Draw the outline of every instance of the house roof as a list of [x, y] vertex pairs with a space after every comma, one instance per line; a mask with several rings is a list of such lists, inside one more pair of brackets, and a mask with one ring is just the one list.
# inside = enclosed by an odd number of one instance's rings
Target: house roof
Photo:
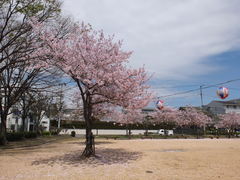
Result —
[[232, 99], [234, 100], [224, 101], [213, 101], [208, 104], [213, 103], [220, 103], [226, 105], [240, 105], [240, 99]]

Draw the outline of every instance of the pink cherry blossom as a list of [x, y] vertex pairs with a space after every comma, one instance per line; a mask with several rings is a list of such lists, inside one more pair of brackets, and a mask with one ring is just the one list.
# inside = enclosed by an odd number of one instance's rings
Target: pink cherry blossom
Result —
[[240, 114], [234, 113], [226, 113], [228, 114], [219, 115], [219, 117], [221, 120], [220, 122], [216, 124], [216, 127], [221, 128], [223, 128], [232, 129], [232, 130], [240, 127]]
[[181, 111], [181, 115], [180, 113], [181, 118], [179, 118], [178, 125], [181, 126], [189, 126], [204, 127], [212, 122], [212, 119], [208, 116], [202, 112], [202, 111], [192, 107], [187, 107], [186, 109]]
[[40, 48], [33, 56], [45, 57], [43, 61], [38, 61], [37, 64], [41, 66], [53, 66], [58, 68], [74, 80], [78, 86], [83, 106], [83, 112], [86, 124], [86, 139], [87, 145], [83, 156], [89, 156], [93, 154], [91, 137], [92, 133], [91, 134], [94, 112], [98, 109], [103, 109], [100, 106], [112, 105], [121, 107], [125, 110], [134, 110], [130, 117], [123, 114], [123, 118], [126, 122], [135, 121], [131, 116], [138, 113], [136, 111], [147, 105], [152, 97], [148, 90], [149, 86], [145, 84], [149, 78], [144, 68], [135, 69], [131, 69], [127, 67], [128, 60], [132, 52], [126, 52], [121, 49], [122, 41], [114, 42], [114, 36], [107, 36], [101, 31], [94, 31], [84, 24], [76, 25], [74, 29], [68, 35], [63, 38], [59, 38], [55, 30], [45, 24], [41, 24], [33, 20], [31, 23], [32, 24], [34, 33], [38, 35], [41, 40], [38, 45]]

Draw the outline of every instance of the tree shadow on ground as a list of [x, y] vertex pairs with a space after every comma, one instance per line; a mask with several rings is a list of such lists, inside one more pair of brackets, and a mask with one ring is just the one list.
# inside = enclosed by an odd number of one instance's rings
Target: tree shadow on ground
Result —
[[121, 164], [130, 163], [131, 161], [135, 161], [141, 157], [142, 157], [142, 153], [138, 152], [130, 152], [123, 149], [97, 149], [96, 152], [96, 156], [94, 157], [86, 158], [82, 158], [81, 155], [81, 151], [76, 151], [66, 154], [58, 156], [51, 157], [46, 159], [42, 159], [36, 160], [32, 162], [32, 165], [47, 165], [52, 166], [56, 164], [59, 165], [63, 166], [67, 165], [76, 166], [95, 166], [104, 165]]

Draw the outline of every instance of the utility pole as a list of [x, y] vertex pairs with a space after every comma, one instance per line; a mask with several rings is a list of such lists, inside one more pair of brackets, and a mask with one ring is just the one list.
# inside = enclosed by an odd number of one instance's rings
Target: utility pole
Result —
[[204, 85], [201, 85], [200, 88], [200, 92], [201, 104], [202, 109], [203, 107], [203, 99], [202, 86]]
[[[202, 89], [203, 85], [200, 85], [200, 92], [201, 104], [201, 108], [203, 111], [203, 96]], [[205, 134], [206, 128], [204, 124], [203, 130], [204, 132], [204, 136]]]

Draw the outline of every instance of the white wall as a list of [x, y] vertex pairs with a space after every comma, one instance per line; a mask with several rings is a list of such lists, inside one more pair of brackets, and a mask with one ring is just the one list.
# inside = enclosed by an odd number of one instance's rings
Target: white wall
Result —
[[225, 112], [228, 113], [234, 113], [232, 112], [236, 113], [240, 113], [240, 108], [238, 105], [236, 108], [232, 108], [228, 107], [230, 108], [225, 107]]
[[45, 128], [44, 131], [49, 131], [50, 127], [50, 120], [47, 116], [43, 116], [42, 120], [41, 121], [41, 125]]
[[[22, 124], [22, 121], [21, 116], [17, 116], [12, 113], [8, 115], [7, 118], [6, 127], [7, 129], [11, 129], [11, 126], [14, 125], [14, 130], [17, 131], [18, 131]], [[16, 122], [16, 118], [18, 118], [17, 123]]]
[[[98, 132], [98, 135], [126, 135], [126, 130], [119, 130], [103, 129], [98, 129], [100, 130], [93, 129], [92, 131], [95, 136]], [[85, 129], [62, 129], [60, 133], [60, 134], [65, 135], [63, 134], [68, 134], [70, 135], [73, 130], [74, 132], [75, 130], [76, 134], [81, 135], [85, 135]], [[131, 130], [131, 133], [135, 135], [144, 134], [145, 130]], [[156, 133], [159, 131], [157, 130], [148, 130], [148, 132]]]

